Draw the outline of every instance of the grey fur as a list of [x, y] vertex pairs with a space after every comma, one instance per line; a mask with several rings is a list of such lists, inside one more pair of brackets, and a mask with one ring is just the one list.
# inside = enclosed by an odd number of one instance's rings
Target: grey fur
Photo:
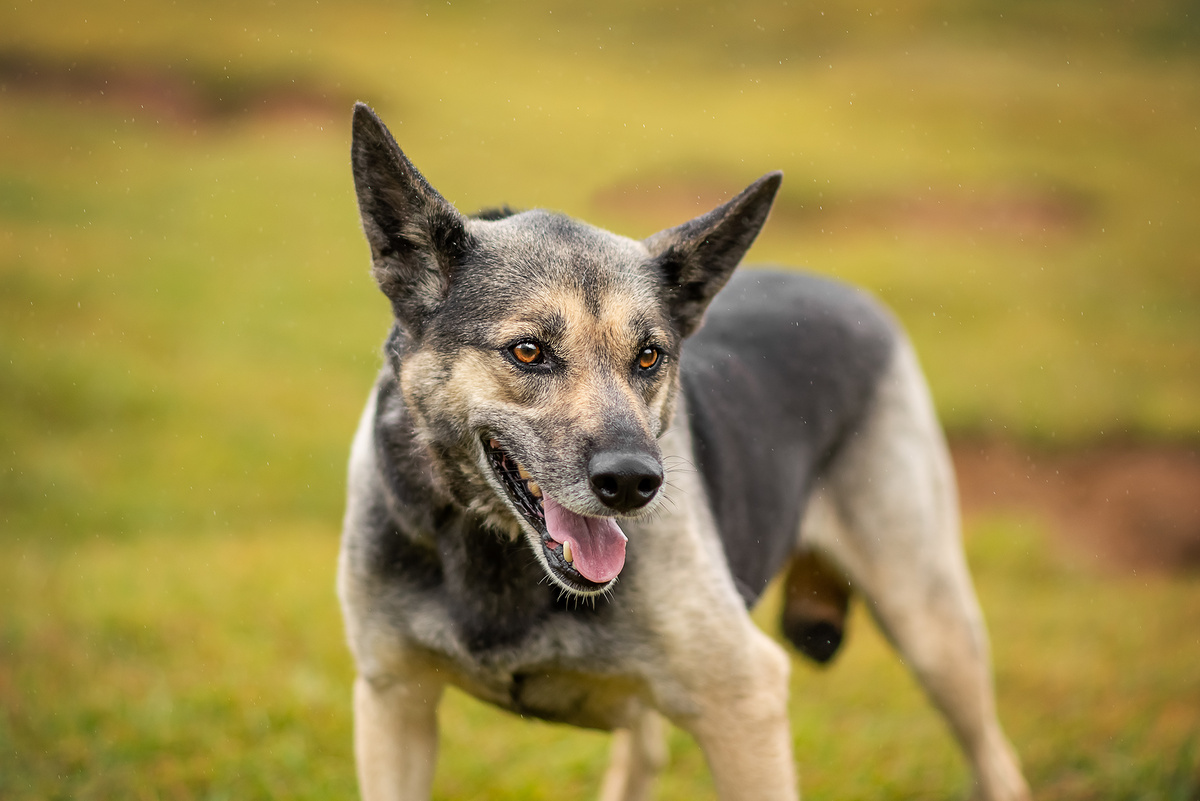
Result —
[[[787, 659], [750, 621], [746, 608], [791, 557], [816, 547], [881, 609], [881, 619], [951, 722], [976, 772], [977, 789], [987, 799], [1022, 799], [1028, 792], [993, 713], [985, 636], [958, 545], [952, 476], [919, 370], [902, 335], [886, 313], [856, 290], [818, 278], [756, 271], [729, 277], [764, 222], [781, 176], [770, 174], [715, 211], [639, 243], [544, 210], [464, 218], [422, 178], [369, 108], [356, 107], [351, 161], [375, 275], [396, 314], [383, 368], [354, 438], [338, 588], [359, 676], [355, 689], [356, 755], [364, 798], [428, 798], [436, 749], [436, 703], [446, 682], [513, 712], [618, 732], [604, 798], [644, 798], [662, 761], [660, 713], [694, 734], [707, 755], [719, 793], [725, 798], [794, 798], [795, 782], [786, 714]], [[617, 578], [589, 580], [537, 514], [550, 497], [574, 515], [615, 518], [629, 538]], [[633, 481], [646, 475], [595, 472], [615, 462], [662, 466], [667, 482], [644, 507], [615, 507], [601, 480]], [[888, 570], [907, 564], [924, 571], [894, 583]], [[922, 630], [921, 621], [943, 621], [947, 636]], [[599, 538], [605, 559], [615, 552], [614, 538]]]

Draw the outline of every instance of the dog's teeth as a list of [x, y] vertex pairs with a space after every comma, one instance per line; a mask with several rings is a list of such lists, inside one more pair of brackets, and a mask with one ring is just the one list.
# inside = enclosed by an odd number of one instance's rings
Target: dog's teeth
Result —
[[523, 480], [527, 480], [533, 477], [524, 466], [518, 463], [517, 468], [518, 476]]
[[563, 543], [563, 557], [565, 561], [569, 563], [573, 562], [573, 557], [571, 547], [569, 541]]
[[489, 447], [496, 450], [500, 450], [500, 443], [495, 439], [493, 438], [489, 440]]
[[538, 484], [531, 480], [527, 482], [527, 488], [530, 494], [537, 498], [542, 498], [542, 493]]

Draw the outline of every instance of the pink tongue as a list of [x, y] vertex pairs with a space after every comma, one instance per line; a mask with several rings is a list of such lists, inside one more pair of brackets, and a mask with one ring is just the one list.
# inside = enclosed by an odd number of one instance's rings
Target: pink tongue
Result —
[[618, 575], [624, 564], [627, 538], [612, 518], [592, 518], [579, 515], [564, 508], [547, 495], [543, 495], [543, 503], [548, 533], [555, 542], [571, 544], [573, 565], [578, 572], [590, 581], [600, 584], [606, 583]]

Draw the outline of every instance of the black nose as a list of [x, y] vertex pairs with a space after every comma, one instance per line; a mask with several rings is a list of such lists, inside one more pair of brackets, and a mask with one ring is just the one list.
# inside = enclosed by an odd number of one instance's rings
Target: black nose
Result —
[[662, 468], [657, 459], [648, 454], [639, 452], [606, 451], [595, 454], [590, 460], [588, 466], [589, 481], [595, 495], [607, 506], [619, 512], [628, 512], [645, 506], [655, 495], [662, 484], [663, 478]]

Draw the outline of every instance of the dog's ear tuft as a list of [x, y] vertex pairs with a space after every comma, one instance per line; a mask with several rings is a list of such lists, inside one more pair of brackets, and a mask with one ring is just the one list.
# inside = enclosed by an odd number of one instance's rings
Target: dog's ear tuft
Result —
[[671, 313], [682, 336], [688, 336], [698, 328], [708, 305], [724, 285], [762, 228], [782, 179], [782, 172], [771, 172], [759, 179], [736, 197], [712, 211], [678, 226], [659, 232], [645, 241], [667, 291]]
[[363, 227], [371, 249], [373, 274], [383, 292], [391, 301], [397, 320], [415, 335], [420, 335], [423, 320], [444, 298], [451, 280], [470, 244], [464, 219], [425, 179], [400, 150], [387, 128], [367, 105], [359, 102], [354, 108], [351, 156], [355, 186]]

